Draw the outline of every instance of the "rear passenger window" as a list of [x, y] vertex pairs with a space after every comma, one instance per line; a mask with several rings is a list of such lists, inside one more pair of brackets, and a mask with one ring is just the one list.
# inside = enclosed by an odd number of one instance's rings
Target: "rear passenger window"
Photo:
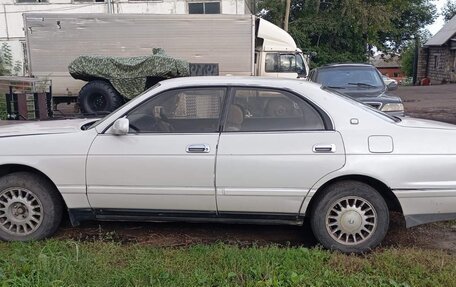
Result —
[[252, 89], [237, 89], [233, 100], [229, 107], [224, 131], [264, 132], [262, 131], [291, 131], [324, 130], [325, 128], [323, 120], [317, 110], [304, 100], [290, 93], [283, 91]]

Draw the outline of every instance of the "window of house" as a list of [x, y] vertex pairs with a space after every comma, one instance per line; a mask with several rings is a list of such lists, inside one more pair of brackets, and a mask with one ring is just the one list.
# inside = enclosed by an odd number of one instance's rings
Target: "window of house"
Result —
[[168, 91], [154, 97], [150, 100], [142, 104], [126, 116], [130, 122], [130, 132], [135, 133], [194, 133], [215, 132], [219, 131], [221, 111], [225, 96], [225, 88], [190, 88], [181, 90]]
[[89, 3], [93, 2], [97, 3], [101, 2], [102, 3], [106, 1], [104, 0], [73, 0], [74, 3]]
[[438, 56], [434, 56], [434, 69], [437, 69], [438, 67]]
[[189, 2], [188, 5], [189, 14], [220, 14], [221, 12], [220, 6], [220, 2]]
[[227, 110], [227, 117], [225, 125], [225, 131], [263, 132], [272, 131], [292, 131], [325, 130], [324, 122], [318, 111], [303, 99], [288, 92], [283, 91], [241, 88], [236, 90], [233, 100]]
[[453, 63], [453, 67], [452, 72], [456, 72], [456, 50], [452, 50], [451, 53], [452, 53]]
[[16, 3], [48, 3], [48, 0], [16, 0]]

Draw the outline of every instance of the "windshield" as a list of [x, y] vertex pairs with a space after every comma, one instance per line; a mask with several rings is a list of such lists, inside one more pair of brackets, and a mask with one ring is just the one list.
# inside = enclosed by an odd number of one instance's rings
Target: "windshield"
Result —
[[316, 81], [324, 86], [341, 89], [358, 89], [356, 88], [365, 89], [384, 89], [384, 84], [382, 79], [377, 71], [374, 67], [366, 66], [367, 67], [349, 66], [340, 66], [342, 67], [323, 68], [319, 70]]
[[393, 116], [374, 108], [356, 99], [339, 92], [336, 90], [328, 87], [322, 86], [322, 89], [326, 91], [337, 95], [342, 97], [344, 99], [366, 110], [368, 110], [375, 113], [380, 116], [387, 119], [392, 120], [395, 122], [401, 122], [401, 120], [399, 117]]

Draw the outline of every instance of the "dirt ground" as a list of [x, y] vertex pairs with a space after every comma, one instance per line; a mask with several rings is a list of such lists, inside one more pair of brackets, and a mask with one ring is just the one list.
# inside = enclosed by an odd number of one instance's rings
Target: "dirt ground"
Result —
[[[313, 247], [318, 245], [312, 234], [309, 224], [302, 226], [256, 225], [216, 224], [170, 223], [130, 223], [108, 222], [87, 222], [78, 227], [72, 227], [67, 223], [58, 231], [57, 238], [90, 241], [100, 240], [124, 243], [136, 243], [164, 247], [173, 247], [222, 242], [228, 244], [235, 244], [241, 246], [263, 246], [272, 244], [282, 246], [296, 246]], [[409, 247], [414, 247], [430, 249], [440, 249], [456, 255], [456, 222], [434, 223], [406, 229], [405, 224], [399, 214], [392, 214], [390, 229], [381, 247], [394, 247], [398, 248]]]
[[[72, 227], [66, 221], [59, 231], [57, 237], [64, 239], [87, 240], [99, 240], [145, 244], [157, 246], [184, 246], [199, 243], [211, 243], [220, 242], [237, 244], [242, 246], [275, 244], [287, 246], [302, 246], [311, 247], [317, 244], [307, 223], [304, 227], [288, 226], [271, 226], [219, 224], [162, 223], [127, 223], [87, 222], [78, 227]], [[393, 93], [403, 98], [407, 115], [448, 122], [456, 124], [456, 85], [443, 85], [439, 86], [417, 87], [401, 87]], [[382, 246], [407, 247], [416, 247], [430, 249], [441, 249], [456, 255], [456, 221], [424, 225], [412, 228], [406, 229], [402, 218], [393, 213], [391, 227]]]
[[400, 87], [397, 91], [390, 93], [401, 97], [404, 103], [406, 114], [410, 116], [435, 120], [456, 124], [456, 84], [450, 84], [446, 85]]

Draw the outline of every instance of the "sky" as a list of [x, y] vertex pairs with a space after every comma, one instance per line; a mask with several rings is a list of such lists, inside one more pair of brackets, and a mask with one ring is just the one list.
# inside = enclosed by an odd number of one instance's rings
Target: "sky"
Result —
[[[435, 35], [443, 26], [444, 25], [444, 21], [442, 16], [439, 16], [432, 25], [427, 26], [426, 28], [430, 31], [432, 35]], [[447, 0], [435, 0], [433, 1], [437, 8], [438, 13], [440, 14], [442, 10], [442, 9], [445, 4]]]

